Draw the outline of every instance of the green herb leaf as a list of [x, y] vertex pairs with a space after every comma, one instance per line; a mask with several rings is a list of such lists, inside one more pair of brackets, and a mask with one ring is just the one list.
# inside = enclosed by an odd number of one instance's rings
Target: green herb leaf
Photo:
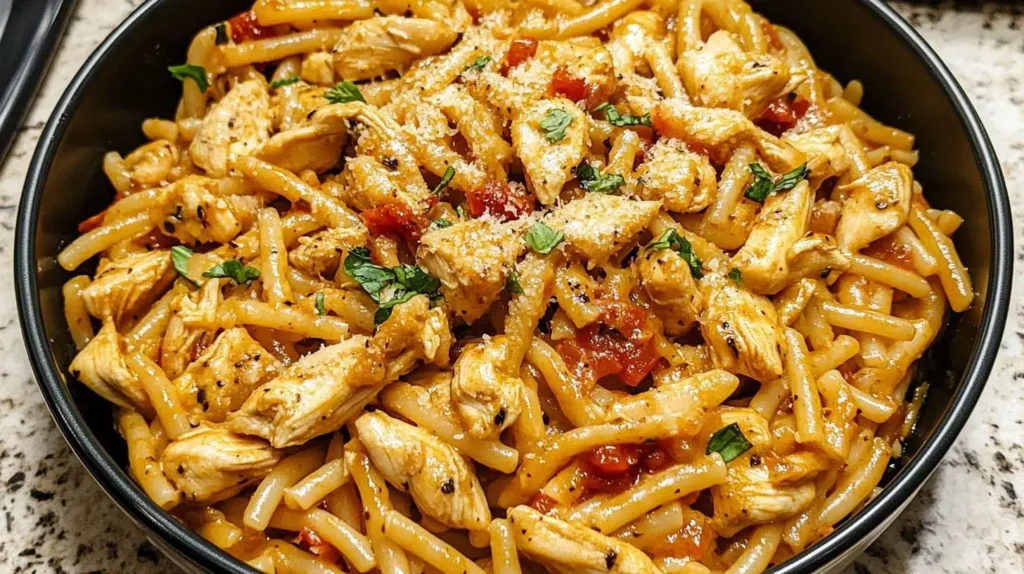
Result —
[[319, 316], [326, 316], [325, 299], [325, 295], [322, 290], [316, 293], [314, 302], [316, 311]]
[[703, 277], [702, 262], [693, 249], [692, 245], [686, 238], [681, 236], [675, 229], [669, 229], [662, 234], [658, 239], [651, 243], [646, 248], [647, 252], [662, 249], [673, 249], [685, 260], [690, 268], [692, 276], [698, 279]]
[[466, 67], [465, 71], [475, 70], [476, 71], [481, 71], [493, 60], [492, 56], [488, 55], [484, 55], [477, 58], [473, 63]]
[[401, 265], [393, 269], [397, 283], [407, 290], [417, 294], [421, 293], [430, 295], [439, 291], [441, 284], [438, 278], [431, 275], [421, 267], [414, 265]]
[[601, 174], [596, 168], [585, 162], [577, 167], [576, 175], [581, 187], [585, 190], [589, 192], [609, 194], [615, 194], [618, 190], [625, 182], [624, 177], [618, 174]]
[[725, 462], [730, 462], [748, 450], [753, 446], [743, 434], [737, 423], [733, 423], [715, 432], [712, 436], [706, 448], [706, 454], [710, 454], [716, 452], [720, 454]]
[[389, 269], [372, 263], [369, 250], [363, 246], [351, 249], [344, 262], [344, 269], [347, 275], [360, 284], [367, 293], [374, 297], [378, 295], [381, 290], [395, 281], [395, 273]]
[[223, 22], [215, 26], [216, 35], [215, 44], [218, 45], [223, 45], [229, 43], [229, 38], [227, 32], [227, 24]]
[[189, 267], [189, 262], [193, 254], [193, 250], [182, 245], [178, 245], [171, 248], [171, 257], [174, 268], [179, 275], [194, 285], [198, 285], [198, 283], [188, 275]]
[[464, 205], [460, 204], [460, 205], [456, 206], [455, 210], [457, 215], [461, 218], [465, 218], [466, 216], [466, 209]]
[[353, 83], [349, 81], [341, 81], [325, 93], [324, 96], [330, 103], [339, 104], [353, 102], [366, 102], [358, 87]]
[[447, 228], [452, 226], [453, 224], [452, 222], [444, 218], [440, 218], [432, 221], [429, 227], [430, 230], [442, 229]]
[[743, 283], [741, 269], [734, 267], [729, 271], [728, 276], [729, 278], [739, 285], [742, 286]]
[[275, 90], [291, 85], [298, 83], [301, 79], [298, 75], [293, 75], [271, 82], [270, 88]]
[[548, 254], [556, 247], [565, 240], [564, 233], [554, 231], [553, 229], [543, 223], [537, 222], [530, 229], [525, 238], [528, 245], [535, 251], [541, 254]]
[[451, 182], [456, 174], [456, 170], [452, 166], [448, 166], [437, 186], [433, 189], [431, 193], [436, 196], [440, 197], [443, 192]]
[[193, 79], [201, 92], [205, 93], [209, 87], [209, 80], [206, 69], [200, 66], [186, 64], [171, 67], [168, 68], [173, 77], [181, 81], [188, 79]]
[[525, 294], [520, 283], [520, 279], [518, 273], [515, 269], [512, 269], [507, 278], [505, 288], [508, 293], [515, 295]]
[[754, 176], [754, 182], [745, 190], [744, 197], [762, 204], [770, 194], [791, 190], [801, 181], [809, 177], [810, 171], [805, 164], [783, 175], [777, 181], [760, 163], [753, 163], [748, 166]]
[[594, 109], [594, 113], [604, 111], [606, 121], [616, 127], [625, 127], [640, 126], [653, 127], [649, 112], [641, 116], [626, 114], [620, 114], [615, 106], [609, 103], [605, 103]]
[[544, 118], [540, 122], [540, 126], [549, 142], [556, 143], [564, 139], [568, 128], [573, 121], [573, 117], [571, 113], [562, 109], [555, 108], [548, 111]]
[[260, 271], [256, 268], [249, 266], [244, 266], [240, 260], [228, 260], [211, 268], [202, 274], [204, 277], [215, 278], [229, 278], [240, 284], [247, 284], [260, 277]]
[[350, 251], [344, 262], [344, 270], [351, 278], [358, 282], [378, 306], [374, 321], [379, 324], [389, 317], [392, 308], [411, 299], [420, 294], [427, 295], [434, 302], [440, 297], [440, 281], [423, 269], [414, 265], [402, 265], [390, 269], [371, 263], [369, 250], [364, 247], [357, 247]]

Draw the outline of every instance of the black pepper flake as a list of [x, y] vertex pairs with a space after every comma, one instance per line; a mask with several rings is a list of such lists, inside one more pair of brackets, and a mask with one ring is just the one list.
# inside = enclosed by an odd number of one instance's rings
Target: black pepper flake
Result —
[[749, 460], [750, 467], [756, 467], [762, 465], [762, 460], [760, 456], [756, 454], [752, 454]]
[[820, 274], [820, 278], [824, 278], [822, 279], [828, 278], [832, 271], [832, 267], [825, 267], [821, 272]]
[[174, 224], [172, 222], [168, 221], [164, 221], [164, 222], [163, 226], [166, 232], [169, 233], [173, 234], [174, 233], [176, 228]]
[[495, 426], [502, 426], [506, 419], [507, 413], [506, 408], [501, 407], [495, 416], [494, 420]]
[[616, 551], [613, 550], [608, 552], [608, 553], [605, 557], [606, 569], [610, 570], [614, 567], [618, 556]]
[[455, 489], [455, 484], [453, 479], [449, 478], [442, 484], [441, 489], [442, 494], [450, 494], [454, 493]]
[[391, 157], [385, 157], [381, 160], [384, 166], [391, 170], [396, 170], [399, 165], [398, 159]]

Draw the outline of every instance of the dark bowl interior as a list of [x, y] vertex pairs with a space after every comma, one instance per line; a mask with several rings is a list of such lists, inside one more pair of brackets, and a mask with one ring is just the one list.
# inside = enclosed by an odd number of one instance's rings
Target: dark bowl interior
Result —
[[[843, 81], [860, 78], [866, 86], [865, 108], [879, 119], [916, 134], [922, 158], [915, 172], [933, 205], [958, 211], [966, 220], [955, 239], [979, 296], [971, 310], [954, 319], [923, 365], [931, 390], [915, 434], [908, 440], [902, 465], [889, 473], [890, 487], [868, 507], [806, 553], [778, 568], [776, 572], [809, 572], [847, 561], [883, 530], [914, 495], [962, 428], [987, 378], [1004, 325], [1009, 294], [1011, 244], [1008, 200], [992, 149], [971, 106], [947, 70], [911, 29], [878, 0], [753, 0], [752, 5], [775, 22], [790, 27], [802, 37], [821, 66]], [[181, 63], [193, 32], [250, 7], [252, 0], [151, 0], [138, 10], [93, 55], [65, 94], [42, 137], [27, 182], [18, 220], [16, 274], [22, 325], [36, 374], [55, 419], [77, 455], [116, 502], [185, 568], [232, 572], [253, 572], [188, 532], [153, 505], [125, 474], [126, 450], [111, 424], [109, 405], [70, 378], [66, 370], [75, 352], [62, 313], [61, 285], [71, 276], [55, 263], [57, 252], [76, 236], [77, 223], [107, 206], [113, 193], [101, 169], [101, 156], [110, 149], [125, 152], [145, 142], [139, 126], [145, 118], [172, 116], [181, 87], [166, 71], [168, 65]]]

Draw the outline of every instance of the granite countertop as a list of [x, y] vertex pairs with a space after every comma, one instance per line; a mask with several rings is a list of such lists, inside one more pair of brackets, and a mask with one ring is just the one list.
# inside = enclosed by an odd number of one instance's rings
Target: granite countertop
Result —
[[[0, 273], [0, 300], [9, 302], [0, 313], [0, 572], [131, 572], [143, 574], [172, 571], [174, 566], [158, 552], [101, 491], [72, 454], [51, 420], [29, 368], [15, 311], [12, 273]], [[1024, 278], [1018, 273], [1010, 319], [991, 380], [964, 432], [930, 481], [895, 524], [848, 570], [853, 573], [962, 572], [1024, 572], [1024, 431], [1024, 297]], [[897, 7], [919, 29], [950, 66], [974, 102], [993, 139], [1007, 179], [1013, 205], [1017, 261], [1024, 261], [1021, 237], [1024, 224], [1024, 6], [959, 2], [930, 8], [896, 2]], [[0, 269], [11, 270], [15, 214], [28, 164], [46, 119], [72, 76], [96, 46], [141, 0], [81, 0], [52, 68], [0, 174]]]

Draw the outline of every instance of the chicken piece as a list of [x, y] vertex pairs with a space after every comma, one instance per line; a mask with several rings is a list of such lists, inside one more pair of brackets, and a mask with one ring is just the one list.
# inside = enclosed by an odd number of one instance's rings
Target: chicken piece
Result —
[[805, 132], [798, 133], [790, 132], [784, 135], [783, 140], [805, 154], [808, 161], [807, 166], [810, 172], [809, 178], [812, 190], [817, 190], [822, 181], [835, 177], [842, 177], [853, 164], [841, 142], [841, 134], [850, 127], [845, 126], [830, 126], [818, 128]]
[[469, 436], [482, 439], [495, 437], [517, 419], [522, 409], [521, 400], [522, 380], [513, 372], [509, 352], [509, 340], [503, 335], [488, 338], [483, 343], [466, 347], [455, 364], [451, 388], [452, 405]]
[[691, 152], [683, 141], [661, 137], [644, 155], [644, 161], [635, 172], [637, 179], [637, 193], [643, 200], [661, 201], [667, 211], [682, 213], [694, 213], [706, 209], [714, 200], [717, 194], [717, 174], [707, 157], [700, 154]]
[[735, 375], [718, 369], [679, 379], [636, 395], [624, 397], [613, 403], [609, 413], [610, 420], [620, 420], [637, 421], [650, 416], [685, 414], [691, 427], [678, 430], [685, 436], [695, 436], [700, 430], [707, 410], [717, 406], [727, 399], [739, 386], [739, 380]]
[[519, 236], [519, 226], [513, 223], [502, 224], [490, 219], [477, 219], [458, 223], [449, 227], [430, 231], [422, 237], [417, 253], [417, 262], [441, 281], [443, 294], [452, 312], [468, 324], [475, 323], [500, 296], [504, 290], [507, 274], [524, 248], [524, 243]]
[[209, 110], [188, 150], [193, 162], [211, 177], [223, 177], [228, 175], [236, 158], [254, 154], [269, 137], [273, 126], [273, 117], [266, 81], [256, 79], [239, 83]]
[[606, 262], [610, 257], [635, 241], [660, 210], [660, 203], [653, 201], [637, 201], [615, 195], [588, 193], [583, 197], [556, 208], [547, 218], [547, 224], [554, 229], [563, 233], [570, 247], [588, 260], [588, 267], [593, 268]]
[[810, 219], [813, 197], [809, 184], [802, 182], [790, 191], [771, 195], [765, 201], [745, 244], [733, 258], [731, 264], [741, 270], [743, 286], [759, 294], [775, 294], [786, 286], [789, 278], [789, 251], [805, 235]]
[[86, 308], [90, 315], [103, 320], [112, 319], [117, 326], [134, 319], [144, 313], [170, 286], [175, 276], [169, 250], [156, 250], [130, 255], [117, 261], [104, 260], [99, 265], [95, 278], [82, 292]]
[[508, 519], [511, 524], [518, 550], [553, 572], [561, 574], [657, 574], [661, 572], [645, 553], [624, 541], [601, 534], [578, 524], [564, 521], [541, 513], [528, 506], [516, 506], [508, 511]]
[[175, 182], [171, 188], [170, 205], [171, 212], [166, 216], [162, 224], [163, 231], [185, 244], [208, 243], [227, 243], [236, 237], [243, 229], [242, 223], [234, 212], [229, 202], [220, 195], [217, 181], [203, 176], [192, 175]]
[[315, 277], [333, 277], [341, 262], [343, 254], [355, 247], [364, 245], [367, 239], [367, 233], [365, 228], [328, 228], [310, 235], [298, 238], [299, 245], [289, 251], [288, 257], [290, 264], [304, 272]]
[[750, 142], [757, 147], [759, 154], [773, 171], [784, 174], [806, 162], [804, 154], [789, 144], [760, 129], [739, 111], [717, 108], [704, 108], [689, 106], [678, 99], [659, 101], [652, 114], [652, 121], [657, 132], [664, 137], [676, 138], [708, 151], [714, 164], [723, 165], [739, 145]]
[[768, 421], [757, 411], [752, 408], [721, 406], [703, 421], [705, 438], [709, 441], [712, 435], [719, 430], [734, 424], [738, 426], [747, 441], [751, 443], [751, 449], [745, 452], [746, 456], [755, 455], [766, 456], [771, 454], [772, 442], [772, 433]]
[[512, 137], [514, 149], [522, 164], [528, 188], [546, 206], [552, 206], [559, 197], [563, 186], [574, 177], [574, 169], [582, 160], [589, 145], [588, 122], [587, 116], [578, 106], [563, 98], [538, 101], [521, 112], [512, 123]]
[[282, 132], [307, 124], [313, 114], [320, 109], [330, 104], [324, 96], [329, 88], [318, 86], [311, 86], [300, 83], [291, 87], [294, 91], [294, 96], [289, 98], [280, 97], [275, 114], [278, 130]]
[[301, 79], [311, 84], [331, 87], [335, 84], [334, 67], [334, 55], [329, 52], [320, 52], [314, 52], [304, 57], [301, 64], [301, 70], [300, 75]]
[[841, 273], [848, 269], [851, 263], [849, 257], [839, 249], [837, 242], [832, 236], [819, 233], [810, 233], [796, 242], [789, 250], [787, 254], [789, 273], [786, 285], [803, 278], [826, 278], [835, 273]]
[[161, 342], [160, 355], [160, 365], [167, 376], [173, 379], [181, 375], [195, 358], [199, 356], [206, 347], [213, 342], [216, 333], [217, 317], [217, 309], [222, 299], [222, 295], [219, 281], [207, 281], [201, 289], [190, 294], [184, 294], [172, 303], [171, 308], [174, 313], [170, 320]]
[[122, 407], [134, 408], [143, 412], [150, 412], [151, 403], [136, 375], [127, 367], [123, 351], [121, 338], [112, 320], [106, 319], [99, 331], [75, 357], [69, 366], [69, 371], [73, 377], [77, 379], [103, 398], [110, 402]]
[[817, 452], [803, 451], [786, 455], [773, 460], [768, 467], [772, 483], [776, 485], [795, 485], [816, 477], [823, 471], [831, 467], [833, 463], [827, 455]]
[[486, 529], [491, 517], [484, 492], [470, 464], [457, 450], [426, 431], [377, 411], [363, 414], [354, 423], [358, 436], [374, 465], [389, 483], [399, 490], [410, 494], [417, 507], [423, 514], [451, 527], [479, 531]]
[[781, 333], [775, 308], [765, 297], [746, 291], [731, 280], [716, 273], [706, 276], [701, 283], [701, 290], [705, 303], [705, 308], [699, 319], [702, 335], [711, 348], [711, 356], [716, 367], [735, 373], [742, 374], [764, 383], [774, 380], [782, 374], [783, 367], [780, 355]]
[[439, 307], [431, 308], [429, 299], [423, 295], [415, 297], [409, 301], [396, 307], [389, 318], [378, 328], [372, 344], [382, 349], [383, 356], [387, 363], [388, 379], [395, 379], [412, 371], [417, 362], [440, 367], [448, 367], [453, 340], [444, 309]]
[[[733, 460], [728, 466], [728, 478], [726, 482], [711, 488], [714, 511], [713, 524], [715, 530], [720, 536], [729, 537], [750, 526], [785, 520], [803, 512], [814, 502], [816, 491], [813, 481], [790, 485], [776, 485], [772, 483], [770, 467], [761, 458], [753, 459], [749, 452]], [[759, 464], [753, 464], [761, 459]]]
[[[513, 160], [513, 149], [501, 136], [504, 126], [489, 107], [473, 98], [463, 87], [452, 85], [431, 98], [431, 102], [450, 120], [456, 123], [460, 134], [465, 138], [473, 156], [483, 165], [487, 176], [498, 181], [506, 181], [509, 163]], [[457, 169], [456, 178], [460, 174]]]
[[173, 142], [165, 140], [157, 140], [139, 147], [124, 158], [124, 164], [127, 169], [133, 186], [137, 189], [145, 189], [166, 184], [171, 174], [171, 170], [179, 164], [180, 156], [178, 148]]
[[652, 251], [643, 250], [637, 258], [635, 266], [642, 287], [652, 303], [651, 310], [662, 322], [666, 334], [673, 336], [682, 336], [689, 332], [697, 320], [703, 306], [703, 301], [699, 288], [688, 263], [674, 249], [661, 249]]
[[376, 78], [395, 70], [404, 71], [413, 61], [441, 53], [450, 47], [459, 36], [447, 23], [418, 18], [408, 18], [396, 16], [386, 16], [357, 21], [346, 28], [334, 49], [334, 68], [337, 76], [352, 81]]
[[840, 248], [847, 252], [856, 253], [872, 242], [899, 229], [906, 223], [910, 213], [913, 184], [913, 174], [908, 166], [895, 162], [889, 162], [872, 169], [857, 180], [838, 189], [843, 204], [842, 213], [836, 232]]
[[266, 141], [256, 154], [258, 158], [294, 173], [300, 173], [306, 170], [322, 173], [329, 170], [338, 164], [347, 140], [346, 136], [347, 132], [342, 122], [325, 123], [316, 121], [315, 113], [310, 123], [294, 127], [276, 134]]
[[761, 114], [770, 102], [785, 94], [790, 80], [790, 70], [784, 63], [767, 54], [757, 54], [745, 52], [728, 31], [719, 31], [712, 34], [701, 49], [686, 51], [678, 60], [678, 71], [689, 94], [696, 105], [709, 108], [725, 108], [743, 112], [747, 117], [754, 118]]
[[232, 328], [222, 332], [208, 349], [186, 368], [185, 372], [174, 381], [180, 400], [187, 411], [191, 422], [197, 424], [203, 421], [222, 422], [228, 414], [239, 408], [257, 386], [278, 372], [282, 364], [247, 333], [244, 328]]
[[235, 434], [224, 428], [200, 427], [180, 437], [165, 448], [160, 458], [164, 473], [181, 494], [185, 503], [206, 505], [230, 498], [246, 487], [257, 482], [268, 474], [283, 455], [261, 439]]
[[614, 23], [606, 47], [611, 54], [616, 72], [624, 76], [636, 74], [651, 75], [650, 67], [644, 59], [650, 45], [655, 42], [664, 42], [667, 30], [665, 18], [656, 12], [636, 10], [627, 14]]

